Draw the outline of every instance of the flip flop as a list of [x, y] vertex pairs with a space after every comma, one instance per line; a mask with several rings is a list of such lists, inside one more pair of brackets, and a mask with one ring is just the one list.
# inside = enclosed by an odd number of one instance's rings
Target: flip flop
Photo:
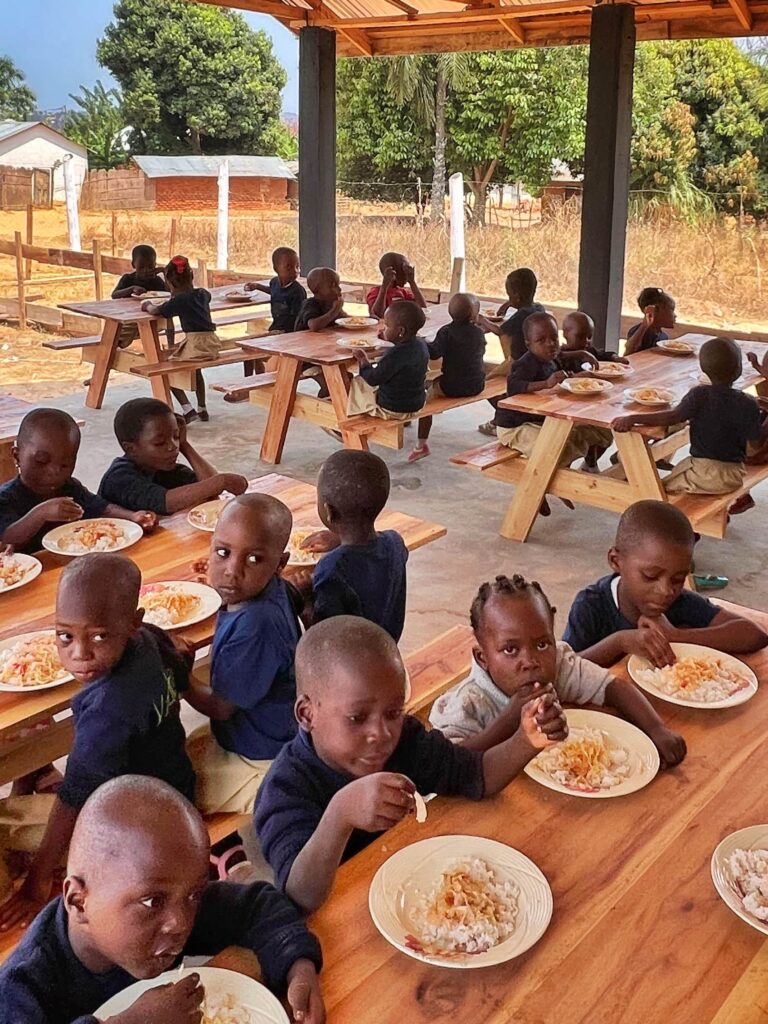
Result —
[[699, 575], [695, 574], [693, 577], [694, 584], [697, 590], [717, 590], [722, 589], [728, 586], [729, 581], [728, 577], [710, 574]]
[[425, 445], [420, 448], [414, 448], [407, 457], [407, 461], [410, 463], [420, 460], [430, 455], [430, 450], [428, 445]]
[[234, 856], [242, 854], [242, 858], [238, 859], [236, 863], [239, 864], [248, 860], [243, 844], [239, 844], [230, 847], [220, 855], [210, 854], [210, 866], [217, 872], [219, 880], [226, 881], [230, 872], [237, 864], [230, 864]]

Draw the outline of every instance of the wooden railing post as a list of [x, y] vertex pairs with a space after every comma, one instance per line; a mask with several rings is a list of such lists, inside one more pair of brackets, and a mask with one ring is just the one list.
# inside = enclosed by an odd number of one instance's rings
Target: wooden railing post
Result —
[[[34, 207], [31, 202], [26, 209], [26, 242], [29, 246], [33, 244], [33, 227]], [[30, 280], [32, 271], [32, 261], [28, 258], [25, 264], [25, 279]]]
[[17, 287], [19, 326], [22, 330], [27, 327], [25, 300], [24, 265], [22, 236], [20, 231], [15, 231], [15, 255], [17, 278]]
[[116, 256], [116, 212], [112, 210], [111, 221], [111, 252], [112, 256]]
[[100, 301], [103, 297], [102, 269], [101, 250], [101, 242], [96, 238], [92, 239], [93, 263], [95, 291], [96, 300]]
[[175, 217], [171, 219], [169, 242], [169, 260], [176, 254], [178, 223]]

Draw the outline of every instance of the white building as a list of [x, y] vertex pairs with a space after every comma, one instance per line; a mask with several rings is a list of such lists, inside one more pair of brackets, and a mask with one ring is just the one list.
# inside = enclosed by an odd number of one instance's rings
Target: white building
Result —
[[0, 165], [21, 168], [50, 170], [52, 174], [54, 200], [65, 200], [63, 162], [66, 157], [71, 156], [78, 196], [88, 169], [87, 150], [42, 122], [21, 122], [9, 120], [0, 120]]

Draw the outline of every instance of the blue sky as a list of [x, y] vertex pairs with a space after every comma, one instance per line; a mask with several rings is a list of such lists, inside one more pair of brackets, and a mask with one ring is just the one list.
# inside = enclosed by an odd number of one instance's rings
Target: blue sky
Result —
[[[80, 84], [92, 86], [98, 78], [106, 85], [112, 84], [109, 74], [98, 65], [95, 56], [96, 43], [112, 16], [113, 0], [2, 0], [2, 27], [0, 34], [0, 52], [9, 55], [23, 71], [43, 110], [71, 104], [69, 94], [78, 91]], [[273, 39], [276, 56], [288, 71], [289, 81], [283, 95], [283, 109], [293, 112], [298, 111], [298, 42], [294, 35], [269, 16], [246, 14], [246, 18], [253, 28], [264, 28]]]

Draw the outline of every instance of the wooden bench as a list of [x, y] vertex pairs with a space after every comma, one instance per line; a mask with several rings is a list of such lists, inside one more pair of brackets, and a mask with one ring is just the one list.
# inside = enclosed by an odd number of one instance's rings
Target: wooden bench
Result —
[[467, 675], [471, 667], [474, 638], [471, 629], [467, 624], [453, 627], [420, 649], [405, 657], [405, 664], [410, 680], [411, 692], [405, 711], [425, 721], [435, 700]]
[[725, 536], [729, 519], [728, 509], [735, 500], [748, 492], [768, 477], [768, 465], [747, 466], [746, 476], [740, 488], [724, 494], [712, 495], [689, 494], [669, 495], [669, 501], [682, 511], [689, 519], [695, 530], [708, 536], [721, 538]]
[[196, 371], [246, 362], [260, 358], [258, 351], [251, 349], [247, 350], [237, 346], [240, 341], [245, 339], [227, 339], [228, 348], [221, 350], [215, 358], [197, 360], [171, 359], [153, 364], [143, 363], [129, 367], [131, 372], [150, 380], [158, 376], [167, 376], [173, 386], [185, 389], [194, 388], [194, 379]]
[[492, 442], [469, 450], [453, 457], [449, 460], [454, 464], [477, 470], [481, 472], [503, 464], [510, 460], [522, 457], [520, 453], [498, 442]]
[[275, 383], [277, 378], [277, 372], [265, 372], [263, 373], [243, 378], [235, 382], [217, 382], [212, 385], [212, 389], [227, 396], [237, 397], [249, 395], [251, 392], [267, 385], [271, 385]]
[[60, 351], [98, 346], [101, 341], [101, 335], [96, 335], [89, 337], [71, 337], [60, 339], [47, 340], [42, 342], [42, 347], [55, 351]]

